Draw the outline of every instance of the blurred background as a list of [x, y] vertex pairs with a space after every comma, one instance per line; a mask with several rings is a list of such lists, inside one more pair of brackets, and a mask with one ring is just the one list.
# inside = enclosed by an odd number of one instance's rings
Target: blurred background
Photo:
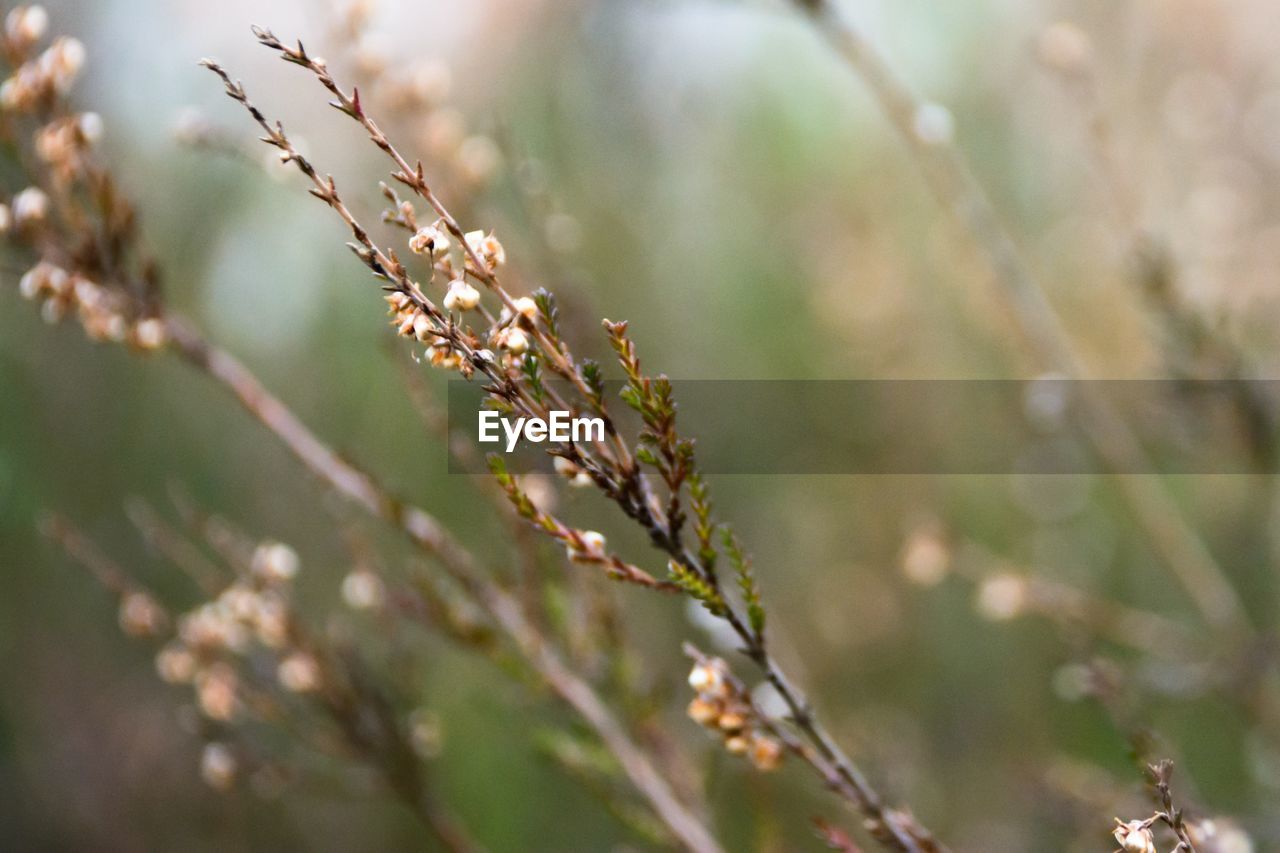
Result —
[[[481, 550], [494, 538], [487, 511], [413, 413], [373, 288], [329, 212], [254, 144], [255, 131], [196, 60], [215, 55], [339, 182], [357, 212], [376, 218], [384, 163], [305, 75], [254, 44], [251, 22], [303, 40], [342, 77], [401, 72], [449, 106], [387, 122], [404, 148], [476, 179], [437, 179], [474, 225], [498, 229], [521, 288], [555, 289], [578, 350], [603, 354], [598, 318], [628, 319], [646, 366], [682, 379], [1025, 378], [1039, 374], [970, 239], [945, 215], [864, 87], [785, 3], [609, 0], [379, 3], [359, 44], [344, 38], [340, 15], [322, 1], [73, 0], [48, 3], [53, 31], [80, 37], [90, 54], [76, 102], [104, 116], [106, 157], [138, 205], [172, 305], [241, 357], [322, 436], [443, 518]], [[723, 477], [715, 480], [722, 516], [736, 520], [757, 563], [781, 651], [850, 753], [959, 851], [1110, 850], [1110, 818], [1141, 800], [1141, 780], [1109, 712], [1075, 688], [1082, 663], [1113, 657], [1139, 686], [1130, 711], [1160, 734], [1179, 764], [1180, 789], [1201, 814], [1235, 816], [1264, 850], [1280, 846], [1280, 743], [1210, 679], [1003, 606], [990, 588], [921, 564], [920, 547], [961, 550], [1196, 627], [1196, 617], [1103, 477]], [[123, 503], [136, 496], [163, 508], [174, 485], [257, 535], [292, 543], [303, 556], [302, 587], [328, 607], [348, 566], [327, 503], [288, 455], [216, 388], [177, 363], [90, 344], [74, 326], [48, 327], [7, 287], [0, 304], [0, 847], [13, 850], [397, 850], [424, 844], [408, 816], [361, 790], [362, 780], [212, 795], [199, 781], [200, 742], [184, 729], [183, 696], [156, 680], [150, 654], [118, 631], [115, 603], [36, 531], [43, 510], [70, 516], [110, 554], [162, 590], [182, 585], [128, 524]], [[1186, 367], [1185, 337], [1146, 290], [1134, 245], [1161, 245], [1178, 303], [1266, 377], [1276, 361], [1280, 291], [1280, 18], [1267, 0], [879, 1], [842, 3], [930, 108], [917, 115], [917, 133], [961, 147], [1097, 377], [1159, 379]], [[439, 720], [438, 786], [483, 842], [496, 850], [624, 850], [634, 843], [602, 805], [538, 754], [532, 733], [555, 706], [443, 643], [427, 643], [421, 701]], [[705, 767], [718, 824], [730, 849], [819, 850], [807, 820], [840, 812], [799, 766], [764, 778], [724, 753], [685, 718], [681, 639], [717, 646], [679, 606], [618, 590], [646, 675], [669, 691], [669, 725]], [[1277, 604], [1272, 483], [1263, 475], [1166, 478], [1172, 492], [1270, 636]], [[592, 495], [565, 496], [564, 515], [605, 531], [647, 567], [645, 544]]]

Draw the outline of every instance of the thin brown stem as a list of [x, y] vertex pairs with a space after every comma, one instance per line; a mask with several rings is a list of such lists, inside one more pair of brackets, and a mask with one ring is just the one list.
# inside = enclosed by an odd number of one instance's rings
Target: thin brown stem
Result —
[[291, 410], [269, 392], [246, 367], [228, 353], [209, 344], [186, 323], [171, 317], [167, 322], [174, 348], [186, 361], [227, 388], [243, 407], [274, 435], [320, 480], [370, 513], [399, 529], [417, 546], [433, 557], [512, 639], [527, 660], [559, 696], [584, 719], [618, 761], [628, 778], [681, 843], [696, 853], [715, 853], [722, 850], [708, 829], [679, 800], [645, 754], [588, 683], [573, 673], [525, 616], [515, 598], [485, 578], [473, 556], [426, 511], [395, 498], [366, 473], [341, 458], [310, 431]]
[[[1044, 290], [1025, 265], [1014, 241], [1000, 220], [986, 194], [955, 145], [921, 138], [913, 127], [921, 105], [860, 31], [838, 12], [830, 0], [792, 0], [814, 23], [818, 30], [865, 83], [903, 140], [941, 203], [965, 229], [986, 260], [1014, 316], [1024, 342], [1043, 367], [1075, 379], [1087, 376], [1074, 346]], [[1122, 419], [1086, 385], [1081, 401], [1082, 431], [1111, 471], [1132, 514], [1160, 557], [1209, 624], [1238, 632], [1248, 625], [1242, 601], [1225, 574], [1163, 487], [1149, 476], [1132, 472], [1153, 470], [1145, 461], [1145, 453]]]

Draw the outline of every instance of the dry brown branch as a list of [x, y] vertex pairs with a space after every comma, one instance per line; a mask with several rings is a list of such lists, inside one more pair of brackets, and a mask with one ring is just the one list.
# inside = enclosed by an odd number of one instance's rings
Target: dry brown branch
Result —
[[[1034, 353], [1042, 368], [1074, 379], [1087, 377], [1070, 337], [1041, 286], [1023, 262], [1016, 244], [957, 148], [945, 140], [923, 139], [914, 126], [923, 105], [905, 86], [863, 34], [839, 12], [831, 0], [792, 0], [814, 23], [820, 33], [863, 80], [904, 142], [942, 205], [961, 224], [985, 258], [1002, 293], [1012, 311], [1025, 346]], [[1109, 468], [1134, 517], [1156, 551], [1208, 623], [1234, 633], [1246, 631], [1248, 623], [1244, 607], [1231, 582], [1160, 483], [1151, 476], [1129, 473], [1153, 469], [1144, 463], [1145, 453], [1127, 426], [1098, 395], [1089, 393], [1085, 382], [1080, 411], [1082, 430], [1105, 465]]]

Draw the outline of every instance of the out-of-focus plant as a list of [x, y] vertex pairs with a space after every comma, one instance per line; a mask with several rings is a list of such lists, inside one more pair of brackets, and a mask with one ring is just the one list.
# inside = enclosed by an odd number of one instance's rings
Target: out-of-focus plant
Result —
[[[234, 357], [165, 305], [158, 268], [141, 249], [135, 213], [94, 150], [103, 122], [73, 109], [67, 94], [85, 58], [83, 45], [63, 37], [40, 49], [49, 18], [32, 5], [8, 12], [1, 47], [9, 75], [0, 88], [0, 135], [10, 152], [0, 224], [26, 271], [18, 287], [50, 323], [74, 318], [93, 341], [124, 344], [141, 355], [172, 354], [221, 386], [299, 460], [320, 484], [405, 536], [428, 562], [421, 571], [396, 572], [356, 547], [339, 596], [372, 636], [421, 624], [554, 695], [574, 713], [576, 725], [546, 734], [541, 745], [565, 770], [596, 792], [638, 837], [699, 851], [722, 850], [696, 768], [665, 731], [652, 695], [625, 672], [630, 650], [603, 581], [694, 602], [721, 628], [782, 707], [766, 707], [728, 661], [685, 646], [691, 659], [689, 717], [756, 771], [773, 771], [790, 755], [854, 810], [867, 836], [889, 850], [940, 851], [947, 848], [906, 809], [892, 807], [842, 748], [775, 654], [773, 621], [746, 549], [733, 528], [718, 517], [691, 438], [680, 430], [671, 382], [644, 369], [628, 323], [603, 321], [603, 339], [615, 356], [608, 368], [580, 356], [563, 331], [555, 295], [545, 289], [521, 294], [506, 248], [492, 230], [472, 228], [476, 193], [504, 167], [503, 149], [444, 104], [445, 71], [432, 65], [410, 74], [359, 43], [364, 19], [359, 7], [333, 31], [363, 88], [346, 88], [316, 54], [255, 27], [258, 42], [310, 76], [392, 165], [381, 223], [372, 224], [218, 62], [205, 60], [277, 155], [344, 224], [353, 253], [381, 288], [396, 333], [429, 365], [482, 384], [487, 405], [504, 414], [546, 418], [552, 409], [599, 417], [606, 426], [600, 441], [558, 443], [550, 450], [561, 488], [594, 489], [647, 537], [665, 571], [645, 567], [652, 554], [625, 554], [557, 509], [558, 486], [542, 475], [516, 476], [494, 455], [484, 489], [504, 527], [516, 572], [491, 564], [440, 521], [328, 446]], [[365, 762], [443, 847], [463, 851], [479, 844], [436, 794], [427, 761], [437, 741], [430, 718], [395, 681], [402, 668], [299, 607], [291, 587], [300, 563], [291, 547], [251, 536], [180, 501], [181, 527], [140, 505], [130, 512], [145, 539], [192, 578], [197, 596], [182, 605], [165, 602], [104, 556], [68, 521], [52, 516], [46, 531], [118, 598], [123, 630], [158, 643], [156, 666], [164, 681], [189, 687], [204, 718], [202, 775], [215, 789], [300, 772], [291, 749]], [[972, 544], [959, 548], [933, 526], [911, 537], [903, 571], [921, 585], [934, 585], [953, 572], [976, 582], [979, 611], [996, 622], [1029, 612], [1045, 617], [1088, 654], [1108, 643], [1180, 666], [1234, 661], [1268, 645], [1269, 631], [1250, 622], [1240, 593], [1158, 481], [1134, 474], [1143, 447], [1100, 398], [1083, 399], [1078, 427], [1113, 475], [1129, 512], [1201, 618], [1197, 627], [1027, 572], [991, 568], [1001, 561]], [[951, 138], [946, 110], [913, 97], [863, 35], [826, 0], [793, 0], [868, 85], [934, 190], [985, 259], [1024, 342], [1045, 370], [1083, 379], [1085, 370], [1057, 314]], [[1152, 851], [1162, 831], [1182, 850], [1217, 850], [1249, 841], [1224, 819], [1186, 818], [1171, 794], [1172, 765], [1154, 754], [1163, 748], [1123, 700], [1133, 681], [1099, 656], [1075, 676], [1106, 708], [1151, 778], [1154, 810], [1147, 819], [1117, 820], [1112, 834], [1123, 850]], [[1200, 367], [1222, 377], [1243, 369], [1244, 356], [1171, 292], [1169, 262], [1137, 224], [1130, 189], [1117, 183], [1117, 203], [1156, 312]], [[1270, 728], [1280, 714], [1276, 675], [1267, 664], [1247, 680], [1210, 683]], [[1039, 45], [1044, 62], [1077, 83], [1088, 52], [1083, 34], [1059, 24]], [[1236, 404], [1253, 431], [1255, 459], [1266, 468], [1272, 419], [1263, 402], [1245, 386]], [[449, 435], [416, 374], [405, 389], [452, 452], [471, 461], [478, 448]], [[184, 124], [185, 141], [207, 149], [246, 154], [237, 136], [200, 120]], [[643, 424], [636, 436], [625, 435], [604, 381], [615, 370], [623, 377], [622, 401]], [[539, 590], [556, 585], [589, 619], [558, 619]], [[834, 849], [859, 850], [850, 833], [822, 819], [817, 835]], [[552, 577], [533, 531], [563, 553], [567, 575]], [[429, 167], [391, 140], [401, 129], [427, 154]], [[1100, 133], [1101, 168], [1115, 171]], [[536, 240], [554, 242], [557, 229], [545, 227]]]

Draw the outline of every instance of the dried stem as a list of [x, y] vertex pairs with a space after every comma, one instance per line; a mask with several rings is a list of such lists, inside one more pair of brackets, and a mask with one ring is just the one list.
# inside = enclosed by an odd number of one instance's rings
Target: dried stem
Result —
[[[792, 0], [814, 23], [818, 30], [865, 83], [903, 140], [940, 201], [966, 230], [987, 261], [1004, 296], [1012, 310], [1024, 342], [1045, 368], [1072, 378], [1086, 375], [1074, 346], [1043, 289], [1024, 264], [1015, 243], [958, 150], [946, 142], [922, 139], [913, 127], [922, 105], [907, 89], [864, 35], [835, 8], [831, 0]], [[1145, 453], [1129, 429], [1104, 400], [1088, 391], [1088, 383], [1082, 383], [1082, 429], [1101, 459], [1109, 467], [1133, 515], [1161, 558], [1209, 624], [1237, 633], [1249, 625], [1241, 599], [1222, 570], [1163, 487], [1149, 476], [1130, 473], [1153, 469], [1144, 463]]]
[[[564, 449], [620, 507], [649, 533], [651, 541], [672, 559], [673, 567], [692, 566], [698, 581], [717, 600], [716, 614], [727, 620], [743, 643], [743, 650], [788, 705], [790, 721], [808, 742], [808, 748], [797, 750], [829, 786], [861, 812], [872, 835], [892, 849], [912, 851], [941, 851], [946, 849], [907, 812], [888, 808], [860, 769], [846, 756], [815, 714], [808, 700], [770, 655], [763, 630], [762, 617], [756, 610], [744, 617], [720, 594], [712, 560], [704, 553], [695, 554], [686, 548], [681, 538], [679, 492], [686, 476], [667, 468], [670, 498], [664, 509], [653, 498], [620, 439], [612, 431], [614, 453], [602, 460], [616, 475], [601, 468], [574, 446]], [[466, 271], [499, 296], [506, 309], [517, 311], [515, 300], [502, 288], [490, 265], [467, 240], [467, 233], [428, 186], [421, 163], [411, 166], [364, 111], [357, 91], [344, 92], [321, 61], [309, 55], [301, 43], [289, 48], [267, 30], [254, 28], [259, 41], [290, 62], [308, 69], [335, 98], [334, 107], [358, 122], [398, 169], [392, 176], [427, 202], [466, 254]], [[242, 104], [267, 134], [263, 140], [281, 150], [285, 160], [294, 162], [316, 185], [316, 195], [340, 213], [364, 248], [361, 258], [372, 257], [379, 266], [370, 265], [376, 275], [386, 275], [387, 262], [342, 205], [331, 180], [321, 180], [313, 168], [292, 147], [279, 123], [271, 124], [248, 100], [244, 90], [217, 63], [207, 60], [203, 63], [221, 77], [231, 98]], [[641, 375], [633, 346], [626, 336], [626, 324], [605, 323], [635, 394], [651, 412], [671, 407], [661, 390], [670, 388], [664, 377], [653, 383]], [[553, 369], [603, 412], [600, 394], [585, 381], [563, 342], [534, 324], [532, 328], [541, 352], [549, 354]], [[531, 505], [504, 471], [496, 470], [520, 511], [537, 527], [581, 552], [577, 533]], [[650, 426], [669, 466], [681, 455], [672, 425], [656, 413]], [[666, 587], [614, 557], [603, 561], [612, 575], [646, 586]], [[429, 304], [416, 286], [410, 289], [397, 269], [391, 277], [425, 309]], [[521, 615], [514, 601], [496, 604], [490, 600], [488, 607], [495, 616], [513, 606], [512, 614]], [[514, 388], [503, 390], [507, 400], [525, 400]]]
[[227, 388], [243, 407], [281, 441], [313, 474], [343, 496], [400, 530], [417, 546], [435, 559], [515, 643], [526, 659], [546, 681], [553, 691], [583, 718], [619, 762], [627, 776], [675, 836], [690, 850], [708, 853], [721, 850], [713, 836], [680, 801], [647, 757], [588, 683], [574, 674], [527, 619], [515, 598], [484, 577], [474, 557], [429, 514], [394, 497], [367, 474], [341, 458], [312, 433], [283, 403], [269, 393], [249, 370], [228, 353], [207, 343], [186, 323], [170, 317], [168, 324], [174, 347], [185, 360]]

